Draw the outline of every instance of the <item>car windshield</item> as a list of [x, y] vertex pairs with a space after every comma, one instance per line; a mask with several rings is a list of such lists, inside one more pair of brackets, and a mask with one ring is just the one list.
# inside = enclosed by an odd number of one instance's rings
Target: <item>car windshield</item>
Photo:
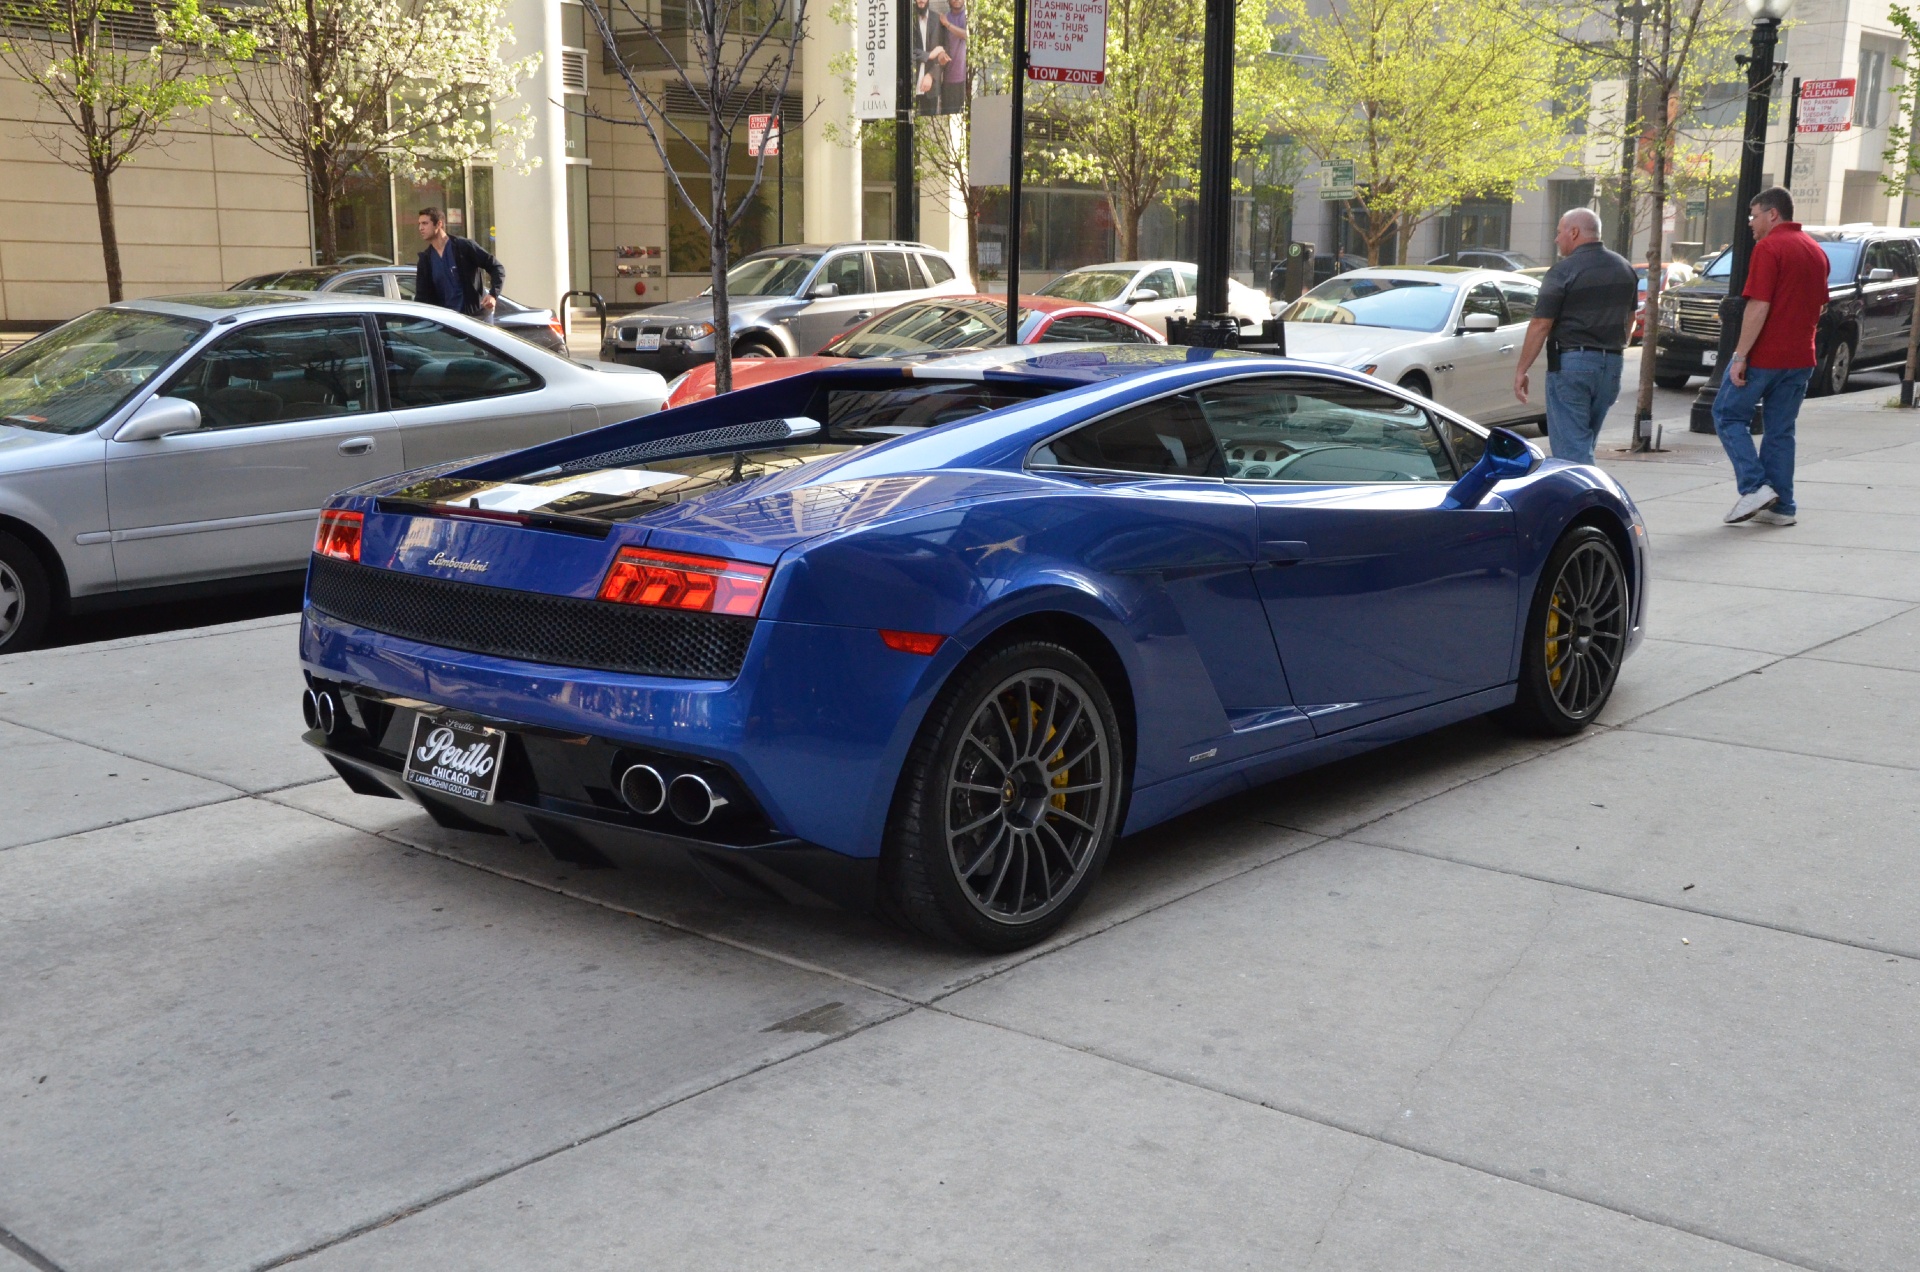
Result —
[[[1828, 286], [1849, 284], [1854, 281], [1862, 246], [1859, 241], [1836, 240], [1819, 242], [1829, 261]], [[1732, 251], [1722, 251], [1701, 273], [1704, 277], [1725, 280], [1731, 275]]]
[[[982, 347], [1001, 343], [1005, 337], [1006, 306], [977, 300], [973, 302], [929, 302], [904, 305], [859, 329], [838, 337], [821, 351], [827, 355], [855, 358], [878, 357], [935, 350], [949, 350]], [[1020, 316], [1023, 328], [1032, 311], [1022, 309]]]
[[1135, 275], [1134, 271], [1089, 269], [1070, 272], [1059, 277], [1040, 289], [1037, 294], [1058, 297], [1083, 303], [1103, 304], [1117, 300], [1124, 292]]
[[1456, 289], [1453, 285], [1413, 278], [1340, 276], [1320, 285], [1293, 303], [1280, 317], [1287, 322], [1357, 325], [1427, 332], [1441, 331], [1453, 309]]
[[233, 285], [229, 290], [238, 291], [276, 290], [281, 291], [316, 291], [338, 271], [331, 270], [295, 269], [251, 277]]
[[767, 296], [794, 296], [819, 259], [817, 255], [777, 255], [753, 258], [743, 262], [727, 274], [728, 295], [734, 297]]
[[47, 432], [75, 435], [95, 427], [184, 352], [208, 328], [205, 322], [165, 315], [104, 309], [87, 314], [0, 357], [0, 423]]

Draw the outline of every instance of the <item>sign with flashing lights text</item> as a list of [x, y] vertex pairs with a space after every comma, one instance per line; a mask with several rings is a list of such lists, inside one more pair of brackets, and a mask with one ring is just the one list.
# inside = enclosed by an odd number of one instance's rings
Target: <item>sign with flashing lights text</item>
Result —
[[1107, 0], [1031, 0], [1028, 25], [1029, 62], [1027, 76], [1037, 81], [1096, 85], [1104, 83]]

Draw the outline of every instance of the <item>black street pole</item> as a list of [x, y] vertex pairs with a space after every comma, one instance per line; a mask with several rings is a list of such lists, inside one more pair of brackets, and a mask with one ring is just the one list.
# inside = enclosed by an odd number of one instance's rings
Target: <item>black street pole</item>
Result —
[[1227, 349], [1238, 345], [1239, 326], [1228, 310], [1228, 280], [1232, 239], [1231, 233], [1233, 148], [1232, 141], [1234, 45], [1236, 0], [1206, 0], [1204, 33], [1197, 249], [1198, 291], [1195, 316], [1188, 329], [1189, 344]]
[[898, 0], [898, 21], [895, 36], [897, 43], [896, 68], [894, 238], [904, 241], [912, 241], [918, 238], [913, 119], [915, 78], [911, 52], [912, 0]]
[[1022, 216], [1022, 185], [1024, 162], [1024, 88], [1028, 63], [1027, 0], [1013, 0], [1010, 125], [1009, 188], [1008, 210], [1009, 222], [1006, 247], [1007, 309], [1006, 340], [1010, 345], [1019, 343], [1019, 293]]
[[1798, 124], [1801, 89], [1802, 81], [1801, 77], [1794, 77], [1791, 82], [1791, 92], [1785, 150], [1785, 174], [1782, 184], [1791, 190], [1793, 183], [1793, 171]]
[[1689, 431], [1696, 433], [1714, 433], [1713, 407], [1719, 385], [1737, 342], [1745, 305], [1741, 295], [1746, 282], [1754, 241], [1747, 214], [1752, 201], [1759, 192], [1763, 168], [1768, 114], [1776, 70], [1774, 60], [1780, 22], [1779, 18], [1761, 18], [1754, 25], [1750, 55], [1746, 60], [1748, 75], [1747, 103], [1734, 213], [1734, 234], [1727, 294], [1720, 306], [1721, 331], [1717, 359], [1690, 410]]

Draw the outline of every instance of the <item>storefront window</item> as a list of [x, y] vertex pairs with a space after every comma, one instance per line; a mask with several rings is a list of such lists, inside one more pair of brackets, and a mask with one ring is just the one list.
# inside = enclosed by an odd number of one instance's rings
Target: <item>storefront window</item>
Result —
[[[758, 190], [730, 237], [730, 253], [735, 259], [779, 242], [777, 160], [769, 156]], [[708, 235], [678, 192], [668, 188], [668, 255], [671, 274], [706, 274], [711, 269]], [[703, 214], [707, 211], [710, 186], [709, 170], [702, 150], [671, 136], [667, 145], [668, 157], [689, 195], [700, 201]], [[730, 149], [727, 200], [730, 209], [738, 206], [752, 188], [756, 161], [747, 151], [747, 124], [743, 118]], [[799, 167], [797, 154], [789, 157], [787, 215], [790, 238], [798, 225]], [[683, 116], [675, 121], [690, 137], [703, 138], [707, 133], [704, 119]], [[786, 140], [797, 141], [797, 128]]]
[[[385, 174], [356, 170], [347, 177], [345, 192], [335, 205], [338, 260], [352, 264], [392, 263], [393, 258], [393, 221], [388, 179]], [[319, 248], [316, 243], [316, 261]]]
[[400, 230], [398, 248], [403, 258], [417, 252], [417, 219], [420, 211], [428, 206], [443, 209], [448, 234], [469, 238], [464, 171], [457, 167], [416, 180], [398, 179], [394, 182], [396, 206], [394, 223]]

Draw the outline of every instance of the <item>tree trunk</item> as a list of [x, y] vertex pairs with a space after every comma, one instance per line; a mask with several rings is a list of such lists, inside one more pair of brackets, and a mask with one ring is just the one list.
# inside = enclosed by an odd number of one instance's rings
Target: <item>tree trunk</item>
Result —
[[1651, 420], [1656, 370], [1658, 303], [1663, 280], [1664, 220], [1666, 189], [1666, 170], [1672, 135], [1671, 91], [1663, 87], [1659, 127], [1655, 134], [1655, 151], [1651, 174], [1649, 232], [1647, 251], [1647, 272], [1646, 313], [1641, 351], [1641, 364], [1633, 427], [1635, 436], [1630, 448], [1638, 449], [1640, 420]]
[[730, 329], [730, 311], [726, 277], [729, 265], [727, 198], [728, 139], [724, 134], [718, 117], [720, 109], [715, 98], [713, 113], [709, 120], [709, 213], [715, 361], [715, 394], [724, 394], [731, 390], [732, 355]]
[[123, 300], [123, 273], [110, 185], [110, 175], [98, 160], [93, 160], [90, 166], [102, 245], [105, 271], [110, 304]]
[[1109, 196], [1110, 208], [1116, 212], [1121, 241], [1119, 245], [1119, 259], [1131, 261], [1139, 259], [1140, 224], [1144, 216], [1145, 207]]
[[334, 264], [338, 259], [337, 193], [331, 179], [329, 166], [316, 156], [309, 158], [308, 167], [311, 177], [309, 182], [320, 258], [318, 264]]

